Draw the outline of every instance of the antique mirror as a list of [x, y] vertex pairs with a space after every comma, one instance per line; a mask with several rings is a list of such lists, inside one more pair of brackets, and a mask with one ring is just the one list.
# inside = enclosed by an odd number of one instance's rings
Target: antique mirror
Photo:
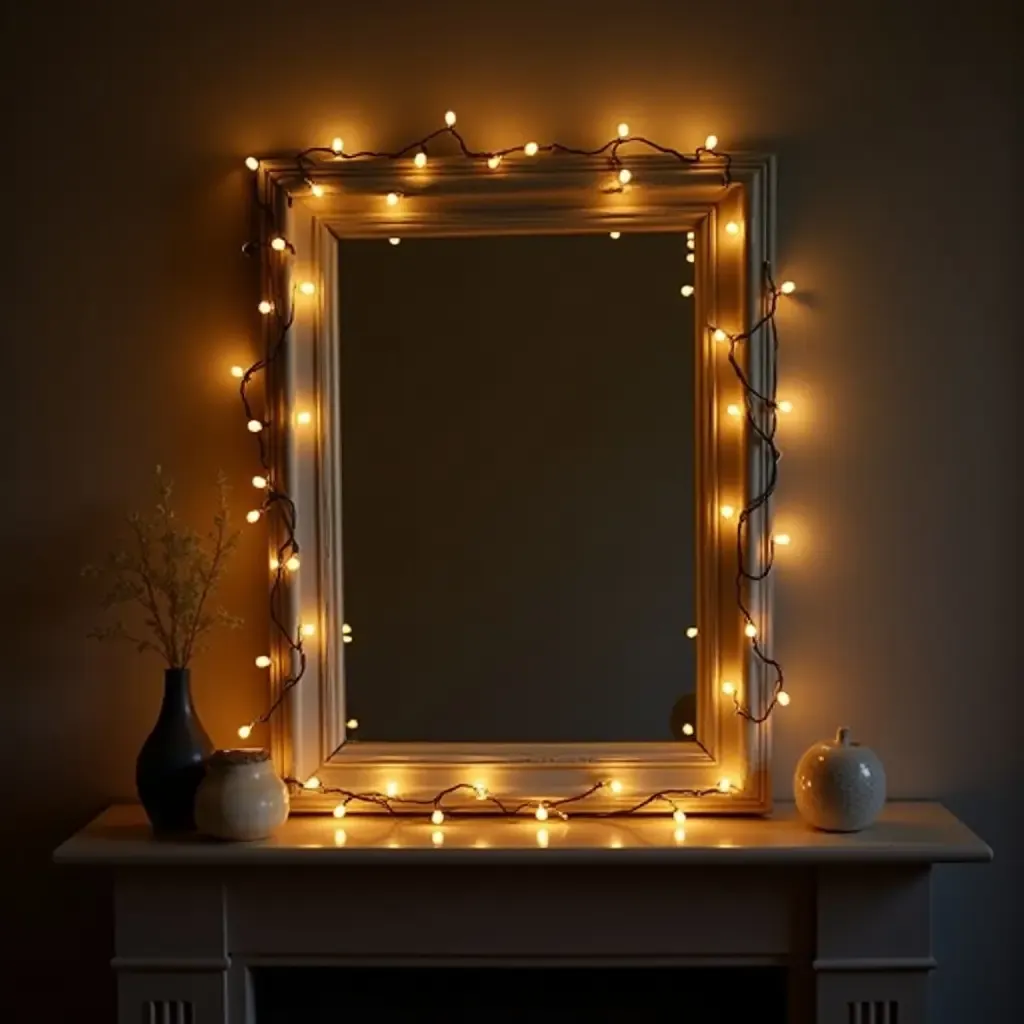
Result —
[[279, 530], [270, 555], [281, 618], [302, 638], [301, 649], [275, 629], [275, 684], [281, 712], [272, 721], [273, 757], [286, 777], [312, 781], [297, 809], [322, 810], [334, 804], [325, 789], [379, 793], [427, 803], [445, 787], [466, 783], [513, 803], [565, 798], [611, 778], [577, 810], [602, 812], [633, 807], [651, 793], [672, 789], [688, 812], [729, 813], [767, 810], [767, 726], [757, 720], [771, 698], [769, 590], [736, 577], [740, 550], [762, 550], [771, 527], [763, 507], [736, 523], [771, 471], [757, 438], [758, 417], [739, 382], [755, 389], [774, 378], [772, 339], [759, 323], [765, 312], [764, 270], [771, 255], [772, 164], [759, 158], [677, 160], [657, 154], [631, 157], [628, 188], [616, 182], [604, 157], [510, 154], [496, 166], [458, 154], [429, 159], [263, 163], [259, 186], [295, 252], [265, 254], [264, 287], [292, 301], [281, 338], [270, 338], [269, 408], [285, 427], [266, 439], [295, 509], [294, 537], [302, 556], [278, 568]]

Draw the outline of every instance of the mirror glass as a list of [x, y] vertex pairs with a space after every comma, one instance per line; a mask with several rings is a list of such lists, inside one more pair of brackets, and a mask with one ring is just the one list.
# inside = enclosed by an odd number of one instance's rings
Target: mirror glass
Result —
[[692, 277], [684, 232], [444, 238], [339, 241], [344, 613], [353, 641], [344, 646], [346, 714], [360, 721], [353, 741], [498, 743], [680, 741], [679, 714], [692, 721], [697, 645], [686, 634], [696, 617], [695, 336], [693, 303], [679, 292]]

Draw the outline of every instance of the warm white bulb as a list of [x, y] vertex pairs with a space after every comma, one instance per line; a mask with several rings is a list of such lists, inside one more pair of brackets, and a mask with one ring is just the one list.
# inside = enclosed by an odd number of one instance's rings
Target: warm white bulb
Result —
[[346, 644], [352, 643], [353, 639], [351, 635], [345, 634], [343, 637], [343, 642]]
[[717, 786], [719, 792], [726, 793], [730, 792], [732, 789], [732, 781], [727, 777], [723, 777], [718, 781]]
[[293, 555], [287, 559], [285, 563], [285, 568], [292, 572], [296, 571], [300, 568], [301, 562], [298, 556]]
[[336, 153], [341, 153], [343, 150], [343, 139], [340, 137], [335, 137], [332, 141], [331, 145], [331, 149]]
[[794, 407], [792, 401], [784, 400], [777, 403], [777, 409], [781, 412], [787, 414], [792, 412]]
[[757, 630], [756, 626], [752, 623], [747, 623], [744, 629], [745, 635], [749, 638], [753, 638], [757, 636]]
[[688, 736], [692, 736], [695, 730], [691, 723], [685, 723], [682, 727], [682, 731], [683, 735]]
[[271, 664], [271, 658], [266, 655], [260, 655], [255, 658], [255, 666], [262, 669], [268, 668]]
[[251, 725], [242, 725], [237, 731], [238, 737], [244, 740], [248, 739], [251, 734], [252, 729]]
[[238, 365], [234, 365], [236, 366], [232, 366], [230, 370], [231, 376], [237, 379], [244, 377], [245, 371], [243, 367]]
[[787, 546], [791, 544], [791, 538], [789, 534], [785, 533], [781, 533], [773, 535], [773, 540], [776, 545]]
[[706, 138], [704, 144], [704, 148], [712, 152], [717, 146], [719, 141], [717, 136], [713, 134], [709, 134]]
[[695, 231], [689, 230], [686, 234], [687, 241], [691, 241], [695, 240]]
[[310, 281], [303, 281], [299, 286], [299, 291], [306, 296], [313, 295], [316, 291], [316, 285]]
[[260, 420], [252, 419], [247, 422], [247, 429], [253, 433], [258, 433], [263, 430], [264, 425]]
[[609, 236], [612, 240], [618, 240], [621, 236], [621, 231], [610, 231]]
[[391, 206], [397, 205], [399, 201], [399, 196], [396, 192], [391, 192], [386, 195], [386, 203]]
[[726, 222], [725, 229], [729, 235], [735, 236], [739, 234], [740, 230], [739, 224], [733, 221]]
[[682, 286], [680, 290], [683, 297], [690, 297], [694, 294], [695, 290], [694, 285], [687, 284]]
[[629, 183], [632, 178], [632, 172], [627, 168], [622, 168], [618, 174], [618, 179], [620, 183], [624, 185]]
[[528, 156], [534, 156], [538, 153], [539, 147], [536, 142], [528, 142], [524, 147], [524, 153]]
[[396, 246], [400, 244], [401, 240], [399, 237], [390, 237], [389, 242], [392, 246]]
[[276, 251], [283, 251], [287, 246], [286, 240], [280, 236], [275, 236], [270, 243], [271, 248]]
[[542, 805], [535, 810], [535, 816], [538, 821], [546, 821], [549, 816], [548, 809]]
[[695, 254], [692, 252], [688, 252], [686, 255], [686, 261], [691, 264], [695, 263]]
[[728, 415], [732, 417], [739, 417], [741, 413], [740, 405], [734, 404], [729, 404], [726, 410]]
[[398, 794], [398, 784], [394, 781], [388, 781], [385, 788], [386, 795], [390, 798], [395, 798]]
[[423, 151], [419, 151], [414, 158], [414, 165], [418, 168], [422, 168], [426, 166], [427, 162], [427, 154]]
[[681, 825], [686, 822], [686, 816], [685, 812], [680, 809], [676, 809], [673, 813], [673, 818], [674, 822]]
[[262, 300], [258, 305], [258, 310], [261, 315], [267, 315], [273, 311], [274, 306], [272, 302], [268, 300]]
[[629, 134], [629, 126], [626, 122], [621, 122], [617, 127], [617, 133], [620, 138], [626, 138]]
[[306, 623], [301, 626], [300, 631], [303, 636], [308, 637], [314, 636], [316, 633], [316, 626], [312, 623]]
[[789, 693], [784, 690], [780, 690], [775, 697], [778, 704], [785, 707], [789, 705], [791, 700]]
[[691, 639], [697, 638], [699, 632], [698, 627], [694, 626], [686, 628], [686, 636]]
[[304, 789], [309, 789], [311, 790], [320, 788], [321, 784], [319, 778], [315, 775], [308, 777], [304, 784]]
[[333, 810], [333, 816], [336, 818], [342, 818], [346, 816], [347, 812], [347, 806], [343, 803], [338, 803]]
[[258, 159], [253, 156], [250, 156], [245, 159], [245, 166], [251, 171], [255, 171], [259, 169], [260, 163]]
[[691, 237], [687, 238], [686, 246], [688, 250], [695, 250], [695, 238]]
[[456, 122], [456, 115], [454, 111], [448, 110], [445, 114], [444, 118], [445, 122], [448, 127], [452, 127]]
[[262, 515], [261, 511], [257, 509], [254, 509], [247, 512], [246, 517], [247, 520], [251, 525], [259, 521]]
[[268, 485], [268, 479], [262, 476], [257, 475], [252, 477], [252, 485], [258, 489], [265, 489]]
[[345, 634], [349, 634], [352, 632], [352, 628], [349, 624], [345, 623], [342, 626], [342, 632]]
[[712, 337], [714, 341], [720, 343], [728, 340], [728, 335], [723, 329], [719, 328], [713, 332]]
[[782, 283], [779, 289], [780, 292], [787, 295], [792, 294], [796, 288], [795, 282], [788, 280]]
[[431, 820], [434, 825], [439, 825], [443, 824], [445, 817], [443, 811], [439, 809], [435, 809], [432, 813]]
[[614, 779], [609, 783], [609, 787], [613, 793], [617, 795], [622, 793], [623, 786], [620, 780]]
[[298, 425], [309, 425], [312, 420], [312, 414], [308, 411], [300, 411], [296, 416], [296, 421]]
[[491, 170], [496, 169], [500, 166], [502, 159], [501, 155], [496, 154], [489, 157], [487, 161], [487, 165]]
[[357, 729], [359, 725], [358, 719], [354, 718], [350, 718], [350, 719], [346, 721], [346, 728], [352, 730]]
[[731, 696], [736, 693], [735, 683], [728, 681], [722, 683], [721, 688], [724, 695]]
[[311, 192], [314, 197], [318, 198], [322, 198], [324, 194], [324, 189], [322, 185], [315, 183], [311, 185]]
[[488, 791], [486, 785], [482, 782], [478, 781], [473, 783], [473, 788], [476, 794], [476, 798], [481, 801], [487, 799], [488, 795]]
[[735, 512], [734, 506], [727, 504], [720, 506], [720, 513], [723, 518], [728, 519], [732, 518]]

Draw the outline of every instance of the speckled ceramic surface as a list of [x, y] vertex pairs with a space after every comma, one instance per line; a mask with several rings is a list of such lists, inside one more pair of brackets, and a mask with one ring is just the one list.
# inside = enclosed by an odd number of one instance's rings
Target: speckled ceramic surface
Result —
[[801, 758], [794, 774], [794, 794], [799, 813], [811, 825], [821, 830], [839, 832], [854, 832], [866, 828], [874, 821], [884, 806], [886, 797], [886, 777], [881, 761], [871, 749], [853, 742], [848, 728], [840, 728], [834, 741], [826, 741], [813, 745]]
[[205, 776], [196, 794], [195, 815], [197, 828], [205, 835], [225, 840], [248, 841], [266, 838], [287, 820], [290, 802], [286, 784], [277, 776], [267, 750], [218, 750], [209, 759]]

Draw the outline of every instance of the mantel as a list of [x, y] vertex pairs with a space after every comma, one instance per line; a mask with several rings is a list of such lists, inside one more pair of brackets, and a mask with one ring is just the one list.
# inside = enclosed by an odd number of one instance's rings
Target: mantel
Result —
[[[790, 1024], [927, 1024], [932, 955], [930, 901], [933, 864], [989, 861], [990, 848], [937, 803], [891, 803], [876, 826], [855, 835], [813, 832], [784, 804], [766, 819], [692, 817], [682, 828], [667, 816], [537, 822], [474, 817], [446, 821], [438, 828], [420, 818], [293, 816], [270, 841], [228, 845], [195, 838], [154, 839], [138, 807], [114, 806], [57, 850], [58, 863], [109, 869], [113, 873], [119, 1024], [252, 1024], [257, 1018], [255, 972], [294, 969], [298, 986], [307, 967], [563, 967], [567, 966], [774, 967], [786, 970]], [[727, 1022], [727, 985], [718, 1019]]]

